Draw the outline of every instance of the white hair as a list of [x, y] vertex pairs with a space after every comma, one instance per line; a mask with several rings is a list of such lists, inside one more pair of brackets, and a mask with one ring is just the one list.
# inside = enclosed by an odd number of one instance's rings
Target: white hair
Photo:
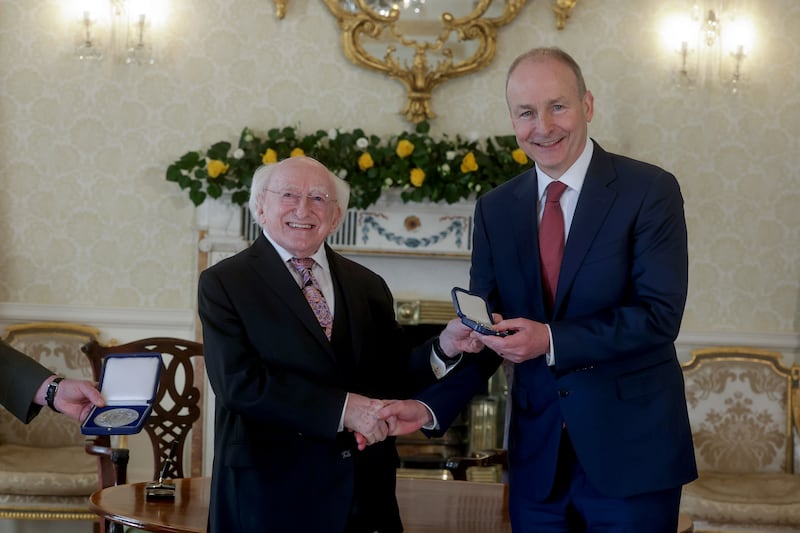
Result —
[[[282, 162], [259, 166], [254, 173], [251, 184], [248, 206], [253, 220], [260, 225], [258, 214], [258, 208], [263, 202], [263, 198], [266, 193], [270, 180], [283, 162], [289, 160], [285, 158]], [[320, 162], [308, 156], [302, 156], [300, 157], [291, 159], [299, 159], [324, 168], [334, 189], [335, 199], [341, 212], [339, 223], [340, 225], [344, 218], [348, 208], [350, 192], [350, 187], [349, 183], [332, 172]], [[333, 230], [338, 229], [338, 224]]]

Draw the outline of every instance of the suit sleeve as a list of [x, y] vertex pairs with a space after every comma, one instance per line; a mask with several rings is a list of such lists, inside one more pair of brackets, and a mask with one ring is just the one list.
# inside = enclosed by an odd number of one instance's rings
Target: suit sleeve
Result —
[[[554, 321], [550, 325], [554, 341], [557, 370], [567, 370], [664, 349], [673, 344], [678, 335], [687, 295], [688, 277], [687, 233], [683, 209], [683, 199], [674, 176], [662, 171], [649, 184], [635, 210], [628, 204], [618, 209], [632, 212], [626, 224], [618, 224], [624, 231], [606, 231], [610, 238], [594, 247], [602, 250], [584, 260], [580, 275], [572, 289], [570, 306], [586, 311], [582, 317]], [[591, 346], [592, 359], [586, 360], [586, 346]]]
[[53, 374], [51, 371], [26, 355], [16, 350], [0, 340], [0, 403], [16, 417], [24, 423], [28, 423], [41, 411], [41, 406], [33, 403], [34, 395], [44, 380]]

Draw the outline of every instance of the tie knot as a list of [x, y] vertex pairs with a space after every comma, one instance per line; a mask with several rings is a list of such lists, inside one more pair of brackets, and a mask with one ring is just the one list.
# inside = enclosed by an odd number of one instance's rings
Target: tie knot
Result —
[[559, 202], [561, 195], [566, 191], [567, 185], [559, 181], [553, 181], [548, 185], [547, 189], [546, 198], [546, 202]]
[[296, 270], [301, 272], [305, 270], [311, 270], [315, 262], [312, 258], [293, 258], [289, 260]]

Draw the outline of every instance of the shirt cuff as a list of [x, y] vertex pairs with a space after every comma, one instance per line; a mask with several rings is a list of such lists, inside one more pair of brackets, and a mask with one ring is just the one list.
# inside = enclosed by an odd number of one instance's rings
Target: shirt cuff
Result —
[[435, 376], [438, 378], [442, 378], [460, 362], [463, 356], [463, 352], [459, 353], [456, 357], [448, 357], [442, 350], [438, 337], [432, 342], [431, 366]]
[[425, 407], [428, 410], [432, 417], [432, 423], [428, 424], [422, 426], [422, 429], [429, 430], [435, 430], [439, 429], [438, 421], [435, 414], [429, 406], [423, 402], [419, 400], [415, 400]]
[[341, 414], [338, 428], [338, 432], [340, 432], [344, 431], [344, 420], [346, 409], [347, 404], [349, 397], [350, 392], [347, 392]]
[[555, 366], [555, 359], [554, 346], [552, 334], [549, 324], [545, 324], [547, 328], [549, 337], [549, 343], [550, 347], [549, 351], [545, 354], [546, 358], [546, 364], [551, 367]]

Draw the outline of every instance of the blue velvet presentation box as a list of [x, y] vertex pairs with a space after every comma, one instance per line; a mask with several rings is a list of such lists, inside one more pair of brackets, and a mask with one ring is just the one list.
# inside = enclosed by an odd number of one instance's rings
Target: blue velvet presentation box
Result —
[[157, 392], [162, 365], [161, 353], [147, 353], [113, 354], [104, 357], [99, 386], [100, 391], [106, 402], [105, 407], [94, 407], [80, 427], [83, 435], [125, 435], [139, 433], [150, 415]]

